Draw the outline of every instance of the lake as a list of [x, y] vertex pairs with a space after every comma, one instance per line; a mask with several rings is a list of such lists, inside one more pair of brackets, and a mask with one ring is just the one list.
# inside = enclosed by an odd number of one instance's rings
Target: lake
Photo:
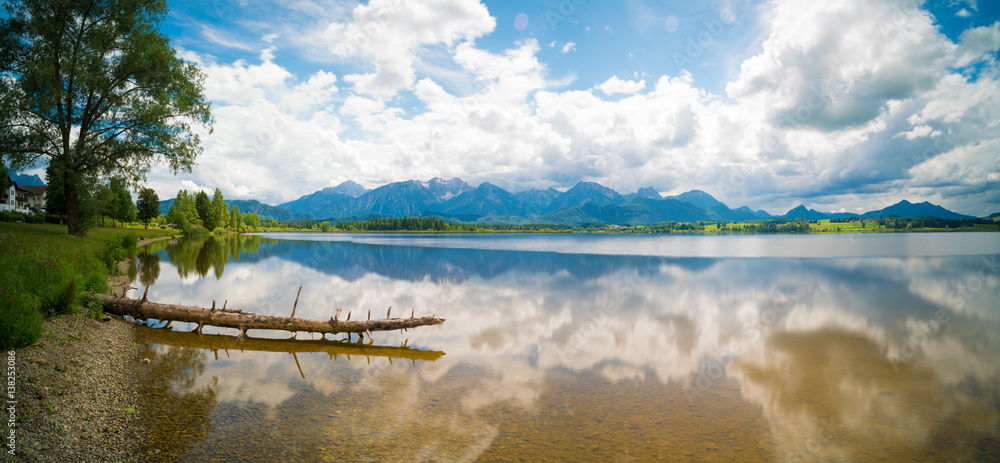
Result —
[[249, 331], [250, 340], [236, 341], [233, 330], [206, 328], [201, 337], [187, 324], [137, 328], [137, 341], [150, 363], [141, 365], [145, 391], [139, 412], [152, 423], [146, 450], [172, 460], [325, 461], [971, 461], [998, 460], [1000, 443], [1000, 233], [733, 236], [321, 234], [313, 233], [190, 238], [152, 243], [141, 249], [134, 266], [133, 298], [149, 285], [149, 300], [207, 307], [213, 303], [269, 315], [289, 316], [301, 285], [296, 317], [326, 320], [340, 307], [358, 317], [384, 318], [390, 305], [393, 316], [435, 314], [447, 322], [402, 332], [374, 332], [374, 344], [352, 337], [299, 333]]

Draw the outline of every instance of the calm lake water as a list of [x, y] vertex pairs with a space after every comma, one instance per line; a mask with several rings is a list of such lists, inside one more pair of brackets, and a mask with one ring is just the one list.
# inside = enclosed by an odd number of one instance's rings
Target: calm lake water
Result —
[[391, 305], [393, 316], [434, 313], [448, 320], [442, 325], [375, 334], [375, 344], [298, 332], [299, 342], [282, 341], [289, 333], [250, 331], [251, 340], [187, 333], [193, 327], [139, 328], [138, 339], [147, 357], [142, 414], [154, 424], [145, 451], [159, 451], [158, 458], [188, 461], [777, 461], [997, 461], [1000, 453], [1000, 233], [949, 233], [818, 236], [398, 235], [368, 234], [283, 234], [187, 239], [150, 244], [137, 259], [135, 287], [149, 285], [149, 300], [209, 307], [212, 302], [263, 314], [289, 316], [299, 286], [303, 287], [296, 316], [328, 320], [337, 309], [382, 319]]

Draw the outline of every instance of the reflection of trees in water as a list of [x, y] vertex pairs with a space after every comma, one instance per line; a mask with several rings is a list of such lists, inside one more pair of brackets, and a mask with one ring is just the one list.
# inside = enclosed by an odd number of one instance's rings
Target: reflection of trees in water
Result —
[[[223, 236], [194, 237], [170, 241], [152, 248], [156, 250], [161, 249], [166, 253], [167, 259], [176, 267], [180, 276], [185, 277], [194, 274], [204, 278], [211, 270], [217, 279], [223, 275], [226, 264], [231, 261], [238, 262], [246, 254], [255, 254], [259, 252], [261, 241], [261, 237], [253, 235], [227, 235]], [[159, 243], [150, 243], [154, 245]]]
[[158, 279], [160, 272], [160, 259], [159, 255], [150, 253], [149, 250], [142, 247], [136, 257], [138, 279], [142, 286], [152, 285]]
[[216, 377], [208, 386], [196, 387], [198, 377], [203, 374], [207, 357], [206, 352], [196, 349], [162, 346], [154, 350], [147, 344], [149, 365], [140, 369], [143, 388], [140, 398], [140, 408], [147, 430], [147, 438], [144, 445], [143, 453], [159, 451], [155, 459], [169, 461], [180, 459], [192, 445], [204, 439], [211, 429], [210, 416], [215, 409], [218, 381]]
[[230, 235], [214, 237], [191, 237], [178, 240], [155, 242], [147, 246], [154, 250], [165, 250], [165, 257], [177, 267], [180, 275], [185, 278], [192, 273], [204, 277], [212, 270], [220, 278], [225, 265], [230, 261], [256, 262], [274, 256], [297, 263], [328, 275], [335, 275], [348, 281], [354, 281], [372, 273], [400, 280], [460, 283], [474, 276], [489, 280], [514, 271], [548, 275], [565, 272], [579, 279], [590, 280], [625, 270], [658, 274], [661, 265], [675, 266], [697, 272], [711, 268], [718, 259], [612, 255], [573, 254], [539, 251], [523, 251], [369, 244], [340, 241], [308, 241], [282, 240], [252, 235]]

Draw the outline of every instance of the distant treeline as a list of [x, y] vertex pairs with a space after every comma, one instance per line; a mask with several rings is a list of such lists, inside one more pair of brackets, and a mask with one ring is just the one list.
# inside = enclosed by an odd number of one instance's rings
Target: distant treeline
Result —
[[278, 229], [336, 231], [396, 231], [419, 232], [487, 232], [492, 231], [531, 232], [545, 232], [570, 231], [571, 227], [559, 225], [535, 224], [483, 224], [452, 222], [437, 218], [425, 218], [411, 217], [401, 218], [381, 217], [362, 221], [340, 222], [332, 224], [328, 221], [321, 222], [315, 221], [297, 221], [281, 222], [272, 220], [263, 222], [262, 227], [266, 229]]
[[472, 224], [464, 224], [451, 222], [447, 222], [438, 218], [377, 218], [359, 222], [348, 222], [335, 224], [333, 228], [338, 230], [349, 231], [456, 231], [471, 232], [476, 231], [476, 226]]
[[[648, 225], [621, 225], [597, 223], [587, 223], [573, 227], [562, 225], [540, 224], [483, 224], [454, 222], [436, 218], [411, 217], [403, 218], [380, 217], [367, 220], [335, 223], [304, 220], [283, 222], [273, 220], [260, 223], [263, 229], [272, 231], [295, 230], [342, 231], [461, 232], [542, 232], [621, 233], [658, 234], [704, 232], [745, 233], [749, 234], [831, 232], [839, 229], [817, 227], [821, 221], [801, 219], [767, 219], [738, 223], [702, 221], [696, 222], [661, 222]], [[1000, 225], [989, 219], [950, 220], [927, 217], [910, 219], [905, 218], [865, 219], [870, 229], [877, 228], [887, 230], [957, 229], [972, 229], [983, 230], [985, 225]], [[830, 224], [848, 223], [859, 219], [835, 219], [822, 222]], [[863, 223], [858, 228], [866, 228]]]
[[[956, 220], [945, 219], [934, 217], [908, 218], [892, 217], [890, 218], [866, 219], [866, 221], [872, 221], [888, 229], [918, 229], [925, 228], [946, 229], [972, 227], [978, 224], [992, 224], [997, 223], [989, 218], [980, 218]], [[852, 221], [852, 219], [831, 219], [831, 223], [843, 223]]]

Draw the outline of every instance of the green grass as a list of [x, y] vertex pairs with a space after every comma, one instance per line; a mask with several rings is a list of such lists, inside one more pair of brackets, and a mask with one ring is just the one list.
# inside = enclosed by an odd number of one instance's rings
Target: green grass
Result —
[[95, 228], [83, 237], [68, 236], [66, 227], [57, 225], [0, 223], [0, 315], [0, 349], [16, 348], [32, 344], [42, 335], [44, 318], [79, 311], [81, 295], [84, 291], [107, 291], [107, 278], [116, 260], [122, 259], [134, 248], [137, 236], [150, 237], [168, 235], [165, 230], [149, 230], [121, 228]]

